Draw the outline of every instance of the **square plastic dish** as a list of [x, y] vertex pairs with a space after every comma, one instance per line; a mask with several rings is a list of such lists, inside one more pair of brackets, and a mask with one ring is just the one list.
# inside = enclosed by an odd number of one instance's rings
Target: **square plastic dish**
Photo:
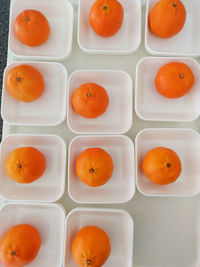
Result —
[[[199, 181], [200, 173], [199, 165], [200, 157], [199, 151], [200, 147], [200, 136], [195, 130], [189, 129], [146, 129], [141, 131], [137, 134], [135, 142], [136, 150], [136, 184], [138, 189], [143, 195], [150, 196], [182, 196], [184, 197], [197, 195], [200, 191], [200, 179]], [[157, 185], [148, 180], [142, 170], [142, 163], [145, 156], [147, 152], [156, 147], [166, 147], [171, 149], [175, 151], [178, 155], [181, 161], [182, 166], [182, 170], [181, 174], [177, 180], [173, 183], [168, 185]]]
[[[54, 60], [58, 61], [63, 60], [69, 56], [71, 52], [72, 47], [73, 25], [73, 8], [71, 4], [68, 0], [58, 0], [54, 1], [50, 0], [31, 0], [25, 1], [19, 0], [15, 0], [11, 6], [10, 16], [9, 41], [8, 47], [11, 52], [15, 57], [26, 60]], [[16, 36], [14, 32], [14, 25], [16, 17], [23, 11], [29, 9], [40, 11], [48, 19], [50, 26], [50, 32], [49, 39], [43, 44], [39, 46], [33, 47], [28, 46], [19, 41]]]
[[[198, 118], [200, 114], [200, 107], [199, 103], [200, 95], [200, 67], [198, 62], [191, 58], [178, 58], [156, 57], [145, 57], [138, 62], [136, 69], [135, 94], [135, 109], [136, 113], [140, 118], [144, 120], [161, 121], [192, 121]], [[181, 62], [186, 64], [192, 71], [195, 78], [195, 82], [193, 86], [189, 92], [184, 96], [180, 98], [172, 99], [167, 98], [161, 95], [156, 89], [154, 81], [158, 71], [161, 67], [170, 62]]]
[[105, 231], [108, 235], [110, 239], [111, 245], [111, 253], [107, 261], [103, 266], [106, 267], [114, 266], [117, 267], [133, 267], [133, 238], [134, 226], [132, 217], [126, 212], [122, 210], [112, 209], [100, 209], [82, 208], [78, 208], [71, 211], [68, 215], [66, 221], [65, 247], [65, 255], [63, 267], [76, 267], [72, 254], [72, 243], [73, 239], [78, 231], [82, 228], [86, 226], [96, 226], [100, 228]]
[[200, 11], [200, 0], [193, 0], [191, 5], [191, 2], [187, 0], [181, 0], [185, 7], [187, 16], [185, 24], [182, 30], [176, 35], [170, 38], [165, 39], [157, 37], [156, 35], [152, 34], [149, 28], [148, 21], [148, 15], [152, 7], [160, 0], [147, 0], [146, 9], [145, 35], [145, 45], [147, 52], [153, 55], [178, 56], [190, 56], [195, 57], [200, 55], [200, 37], [199, 33], [200, 17], [199, 15]]
[[[62, 263], [63, 259], [64, 232], [65, 216], [65, 211], [62, 206], [57, 204], [53, 204], [19, 203], [12, 203], [12, 202], [2, 206], [0, 210], [0, 238], [12, 227], [19, 224], [29, 224], [35, 227], [38, 231], [41, 237], [41, 246], [38, 254], [36, 258], [29, 264], [26, 266], [35, 267], [47, 267], [51, 266], [60, 267]], [[0, 262], [0, 267], [4, 267], [3, 266]]]
[[93, 30], [89, 24], [89, 12], [91, 7], [95, 0], [79, 0], [78, 29], [78, 43], [80, 47], [84, 52], [94, 54], [130, 54], [136, 51], [139, 46], [141, 42], [141, 1], [129, 0], [124, 1], [122, 0], [118, 0], [123, 7], [124, 11], [124, 18], [123, 23], [120, 29], [114, 36], [108, 37], [102, 37], [96, 34]]
[[[66, 117], [66, 106], [67, 76], [67, 72], [65, 68], [62, 64], [58, 63], [50, 62], [33, 62], [21, 61], [19, 62], [14, 62], [8, 65], [4, 71], [3, 86], [2, 98], [1, 113], [3, 120], [10, 124], [18, 125], [39, 126], [54, 126], [59, 124], [63, 122]], [[40, 98], [39, 98], [34, 101], [26, 103], [21, 101], [17, 100], [10, 95], [6, 88], [5, 81], [7, 75], [10, 70], [15, 67], [22, 64], [26, 64], [31, 66], [37, 69], [42, 75], [44, 79], [45, 84], [45, 88], [43, 93]]]
[[[69, 145], [68, 156], [68, 193], [72, 200], [79, 203], [101, 204], [116, 203], [123, 203], [127, 202], [132, 198], [135, 193], [135, 181], [134, 158], [134, 145], [132, 141], [129, 137], [120, 135], [122, 136], [80, 136], [76, 137], [71, 141]], [[113, 160], [114, 169], [112, 176], [107, 183], [102, 186], [98, 187], [90, 187], [86, 185], [77, 177], [75, 169], [76, 159], [81, 152], [88, 148], [94, 148], [99, 147], [103, 149], [110, 154]]]
[[[132, 80], [129, 74], [123, 71], [115, 70], [79, 70], [72, 73], [69, 78], [68, 85], [68, 95], [67, 118], [67, 122], [70, 130], [77, 134], [122, 134], [128, 131], [132, 125], [133, 107], [133, 95]], [[104, 87], [107, 92], [109, 96], [109, 104], [107, 109], [105, 113], [95, 119], [91, 119], [85, 118], [76, 113], [72, 105], [72, 100], [74, 91], [83, 83], [96, 83]]]
[[[26, 201], [49, 202], [55, 202], [61, 198], [65, 190], [66, 156], [66, 145], [62, 138], [58, 136], [54, 135], [32, 135], [18, 134], [14, 134], [9, 136], [2, 140], [0, 151], [0, 194], [3, 198], [7, 200], [18, 201]], [[32, 183], [28, 184], [23, 184], [17, 183], [8, 177], [6, 173], [5, 162], [9, 154], [15, 149], [23, 146], [31, 146], [39, 150], [45, 156], [46, 160], [46, 168], [44, 174], [38, 179]]]

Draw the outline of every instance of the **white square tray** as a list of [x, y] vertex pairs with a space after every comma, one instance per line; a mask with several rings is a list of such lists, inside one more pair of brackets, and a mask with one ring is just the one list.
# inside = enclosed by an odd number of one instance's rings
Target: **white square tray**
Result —
[[[55, 202], [61, 198], [65, 190], [66, 159], [66, 145], [63, 139], [56, 135], [34, 135], [14, 134], [8, 136], [2, 141], [0, 151], [0, 195], [8, 201], [26, 201], [49, 202]], [[24, 146], [31, 146], [39, 150], [45, 156], [46, 162], [46, 168], [44, 174], [37, 180], [32, 183], [28, 184], [19, 184], [8, 178], [5, 167], [5, 163], [6, 159], [11, 152], [15, 149]]]
[[[125, 136], [121, 135], [109, 135], [95, 136], [89, 135], [91, 136], [78, 136], [71, 141], [69, 145], [68, 154], [68, 193], [72, 200], [78, 203], [97, 204], [125, 203], [129, 201], [133, 196], [135, 192], [135, 180], [134, 157], [134, 147], [133, 143], [131, 139]], [[113, 160], [114, 168], [112, 176], [106, 184], [102, 186], [95, 188], [88, 187], [84, 183], [80, 181], [77, 176], [74, 168], [77, 156], [84, 150], [90, 147], [99, 147], [103, 149], [110, 154]]]
[[163, 39], [158, 37], [151, 33], [148, 26], [148, 16], [149, 12], [155, 3], [156, 3], [160, 0], [146, 0], [148, 8], [146, 9], [145, 30], [145, 45], [148, 52], [153, 55], [159, 55], [189, 56], [195, 57], [200, 55], [200, 37], [199, 32], [200, 18], [199, 14], [200, 10], [200, 0], [194, 0], [190, 1], [186, 0], [181, 0], [185, 7], [187, 12], [187, 15], [184, 27], [183, 28], [180, 33], [176, 35], [171, 38]]
[[[200, 190], [200, 170], [199, 166], [200, 158], [200, 135], [196, 131], [189, 129], [179, 129], [175, 128], [171, 129], [160, 129], [145, 129], [137, 134], [135, 142], [136, 148], [136, 175], [137, 187], [139, 191], [143, 194], [147, 196], [193, 196], [199, 194]], [[156, 147], [166, 147], [171, 149], [175, 151], [179, 156], [181, 161], [182, 169], [180, 176], [177, 181], [171, 184], [163, 186], [159, 186], [149, 181], [145, 176], [142, 170], [142, 162], [147, 152]]]
[[[200, 66], [197, 61], [191, 58], [160, 57], [145, 57], [138, 62], [136, 69], [135, 94], [135, 110], [137, 114], [140, 118], [144, 120], [161, 121], [190, 121], [194, 120], [198, 118], [200, 114], [200, 107], [199, 103], [200, 93]], [[190, 91], [184, 96], [180, 98], [174, 99], [169, 99], [165, 97], [158, 93], [156, 89], [154, 80], [160, 68], [166, 64], [171, 62], [178, 62], [185, 63], [192, 71], [195, 77], [195, 81], [193, 86]]]
[[[122, 134], [126, 132], [131, 128], [132, 122], [132, 117], [133, 111], [132, 100], [133, 96], [132, 89], [132, 80], [129, 74], [125, 72], [117, 70], [96, 70], [92, 69], [90, 70], [78, 70], [72, 73], [69, 78], [68, 85], [68, 92], [67, 115], [67, 122], [69, 127], [74, 133], [79, 134]], [[72, 105], [72, 99], [74, 91], [82, 84], [87, 82], [92, 83], [96, 83], [99, 85], [104, 87], [107, 92], [109, 96], [109, 104], [107, 109], [104, 114], [94, 119], [85, 118], [76, 113]]]
[[[3, 206], [0, 210], [0, 238], [12, 227], [18, 224], [28, 224], [33, 225], [37, 229], [40, 234], [41, 238], [41, 246], [38, 254], [34, 261], [27, 265], [29, 267], [51, 267], [60, 267], [63, 259], [64, 232], [65, 211], [60, 205], [54, 204], [40, 204], [32, 203], [28, 202], [23, 204], [19, 202], [10, 202]], [[0, 267], [5, 267], [1, 264], [0, 262]], [[51, 253], [48, 252], [51, 251]]]
[[[34, 60], [64, 60], [70, 55], [72, 46], [73, 24], [73, 10], [71, 4], [66, 0], [58, 0], [54, 1], [50, 0], [27, 0], [29, 1], [15, 0], [16, 1], [11, 0], [12, 5], [10, 11], [10, 23], [9, 42], [8, 46], [13, 55], [20, 59], [29, 60], [33, 59]], [[25, 45], [18, 40], [15, 35], [13, 31], [14, 26], [14, 22], [18, 14], [27, 9], [33, 9], [37, 10], [41, 12], [45, 15], [49, 22], [50, 26], [50, 32], [49, 39], [43, 44], [39, 46], [33, 48]]]
[[[66, 101], [67, 79], [67, 73], [66, 69], [62, 64], [55, 62], [42, 62], [18, 61], [8, 65], [4, 72], [4, 78], [2, 96], [2, 102], [1, 113], [2, 117], [7, 123], [11, 124], [31, 126], [53, 126], [62, 123], [66, 116]], [[40, 98], [32, 102], [27, 103], [14, 99], [8, 92], [5, 85], [5, 80], [8, 73], [10, 69], [22, 64], [29, 65], [33, 67], [39, 71], [42, 75], [44, 79], [45, 86], [44, 91]]]
[[115, 35], [108, 38], [102, 38], [95, 33], [90, 26], [88, 21], [89, 11], [91, 7], [95, 0], [79, 0], [78, 28], [78, 43], [81, 49], [85, 52], [91, 54], [131, 54], [137, 50], [141, 42], [141, 1], [129, 0], [119, 0], [123, 6], [124, 12], [124, 18], [123, 23], [119, 31]]
[[[148, 197], [144, 196], [137, 191], [135, 195], [131, 201], [125, 204], [109, 205], [100, 205], [104, 208], [119, 208], [128, 211], [134, 219], [134, 260], [133, 267], [200, 267], [200, 196], [176, 198], [174, 197]], [[145, 7], [145, 0], [142, 0], [142, 37], [143, 43], [135, 53], [128, 56], [100, 55], [89, 55], [85, 53], [78, 47], [77, 40], [77, 28], [78, 0], [70, 0], [74, 7], [75, 19], [74, 28], [73, 51], [72, 56], [63, 62], [67, 69], [69, 74], [78, 69], [120, 69], [129, 73], [134, 81], [135, 77], [136, 64], [142, 58], [148, 55], [144, 48], [144, 29]], [[145, 128], [178, 128], [192, 128], [200, 133], [200, 118], [192, 122], [156, 122], [144, 121], [140, 119], [133, 112], [133, 125], [127, 134], [133, 141], [138, 132]], [[56, 134], [64, 138], [67, 144], [76, 136], [71, 132], [67, 126], [66, 121], [60, 125], [55, 127], [36, 127], [10, 126], [4, 123], [3, 130], [4, 137], [12, 133], [46, 133]], [[63, 204], [67, 212], [74, 208], [80, 206], [71, 200], [66, 191], [59, 203]], [[9, 53], [8, 58], [9, 63], [15, 59]], [[93, 205], [86, 204], [89, 208]]]
[[124, 266], [128, 267], [132, 267], [133, 251], [133, 238], [134, 226], [132, 218], [130, 217], [128, 213], [122, 210], [108, 209], [77, 208], [69, 213], [66, 219], [65, 251], [66, 251], [64, 262], [64, 267], [77, 267], [73, 259], [71, 247], [73, 239], [75, 235], [82, 227], [89, 226], [95, 226], [99, 227], [107, 233], [110, 239], [111, 245], [111, 253], [107, 261], [103, 266], [106, 267], [120, 267]]

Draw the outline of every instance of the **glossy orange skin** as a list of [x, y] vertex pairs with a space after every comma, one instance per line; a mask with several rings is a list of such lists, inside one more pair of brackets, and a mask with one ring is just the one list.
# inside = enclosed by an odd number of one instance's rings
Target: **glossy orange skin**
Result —
[[42, 176], [45, 170], [46, 166], [46, 161], [45, 157], [40, 151], [35, 148], [31, 147], [22, 147], [15, 149], [8, 157], [5, 164], [8, 177], [14, 180], [15, 182], [20, 183], [31, 183], [33, 182]]
[[179, 62], [171, 62], [161, 67], [156, 76], [155, 81], [155, 85], [158, 92], [162, 95], [168, 98], [178, 98], [183, 96], [187, 94], [191, 89], [194, 83], [195, 79], [193, 74], [191, 70], [186, 64]]
[[76, 235], [73, 240], [72, 247], [72, 251], [73, 257], [76, 263], [79, 267], [99, 267], [103, 265], [107, 260], [110, 254], [111, 250], [111, 246], [109, 238], [105, 231], [104, 231], [98, 227], [94, 226], [87, 226], [78, 231]]
[[[40, 249], [41, 243], [41, 238], [39, 233], [37, 229], [34, 227], [28, 224], [21, 224], [13, 227], [5, 233], [0, 242], [0, 261], [4, 266], [9, 267], [22, 267], [32, 262], [37, 256]], [[14, 255], [11, 254], [13, 253]]]
[[113, 172], [113, 161], [110, 155], [104, 150], [100, 148], [89, 148], [85, 150], [77, 157], [76, 162], [76, 173], [80, 180], [87, 185], [91, 187], [96, 187], [104, 185], [111, 177]]
[[40, 72], [31, 66], [27, 65], [19, 65], [15, 67], [8, 71], [8, 73], [6, 77], [5, 84], [6, 88], [11, 95], [17, 100], [24, 102], [31, 102], [39, 98], [42, 94], [45, 86], [43, 77]]
[[182, 29], [185, 23], [186, 17], [186, 10], [183, 4], [180, 0], [161, 0], [155, 4], [151, 10], [149, 14], [149, 25], [151, 32], [159, 37], [164, 38], [169, 38], [179, 33]]
[[95, 32], [97, 34], [103, 37], [108, 37], [112, 36], [118, 32], [122, 25], [124, 16], [124, 11], [122, 5], [116, 0], [96, 0], [92, 6], [89, 13], [89, 23], [92, 28]]
[[148, 179], [152, 182], [159, 185], [164, 185], [172, 183], [176, 181], [180, 175], [182, 170], [181, 161], [178, 155], [171, 149], [163, 147], [157, 147], [148, 152], [145, 156], [142, 165], [143, 171]]
[[47, 41], [49, 37], [50, 31], [50, 26], [48, 21], [46, 17], [40, 12], [36, 10], [25, 10], [19, 14], [16, 19], [14, 25], [14, 30], [15, 34], [19, 41], [20, 41], [28, 46], [32, 47], [41, 45]]
[[86, 83], [81, 85], [80, 85], [75, 91], [73, 95], [72, 102], [73, 107], [76, 112], [80, 115], [86, 118], [95, 118], [101, 116], [106, 110], [109, 104], [109, 97], [105, 89], [101, 86], [95, 83]]

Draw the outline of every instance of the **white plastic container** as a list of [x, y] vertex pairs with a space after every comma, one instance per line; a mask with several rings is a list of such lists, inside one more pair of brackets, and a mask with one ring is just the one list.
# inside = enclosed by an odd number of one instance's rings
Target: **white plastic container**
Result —
[[[9, 42], [8, 47], [12, 54], [16, 57], [25, 60], [54, 60], [58, 61], [63, 60], [70, 55], [72, 47], [73, 25], [73, 8], [71, 4], [68, 0], [55, 0], [57, 1], [49, 0], [31, 0], [25, 1], [19, 0], [15, 0], [11, 6], [10, 15]], [[16, 18], [22, 11], [28, 9], [33, 9], [42, 12], [48, 20], [50, 25], [50, 32], [49, 39], [43, 44], [39, 46], [34, 47], [30, 47], [24, 44], [18, 40], [14, 32], [14, 23]]]
[[[135, 193], [135, 181], [134, 158], [134, 146], [132, 140], [126, 136], [119, 136], [80, 136], [76, 137], [70, 142], [68, 152], [68, 193], [72, 200], [79, 203], [103, 204], [114, 203], [123, 203], [128, 202], [132, 198]], [[81, 152], [88, 148], [94, 148], [99, 147], [103, 149], [110, 154], [113, 160], [114, 167], [113, 174], [109, 181], [102, 186], [94, 188], [86, 185], [78, 178], [76, 174], [75, 167], [76, 159]]]
[[[65, 186], [66, 160], [66, 145], [64, 141], [61, 137], [54, 135], [36, 135], [14, 134], [10, 135], [3, 140], [1, 144], [0, 155], [0, 194], [3, 198], [7, 200], [18, 201], [26, 201], [49, 202], [55, 202], [61, 198], [65, 190]], [[7, 176], [5, 166], [5, 162], [10, 153], [15, 149], [19, 147], [23, 147], [26, 146], [31, 146], [37, 149], [42, 153], [43, 153], [46, 159], [46, 168], [44, 174], [37, 180], [32, 183], [28, 184], [21, 184], [17, 183], [11, 179]]]
[[[70, 130], [77, 134], [122, 134], [128, 131], [132, 125], [133, 108], [132, 99], [133, 97], [132, 80], [129, 74], [123, 71], [115, 70], [79, 70], [72, 73], [69, 78], [68, 89], [67, 121], [69, 126]], [[75, 112], [72, 105], [72, 99], [74, 91], [83, 83], [97, 83], [105, 88], [109, 96], [109, 104], [106, 112], [97, 118], [93, 119], [84, 118]]]
[[[65, 119], [66, 115], [66, 100], [67, 78], [67, 73], [66, 69], [63, 65], [59, 63], [47, 62], [33, 62], [21, 61], [19, 62], [14, 62], [8, 65], [4, 71], [2, 99], [1, 111], [1, 115], [4, 121], [10, 124], [18, 125], [39, 126], [51, 126], [60, 124]], [[8, 73], [10, 69], [22, 64], [26, 64], [31, 66], [37, 69], [42, 75], [44, 79], [45, 84], [45, 88], [43, 93], [40, 98], [39, 98], [34, 101], [26, 103], [18, 100], [11, 96], [7, 90], [5, 84], [5, 80]]]
[[[26, 266], [33, 267], [50, 267], [48, 266], [56, 267], [60, 267], [62, 263], [63, 255], [64, 233], [65, 215], [65, 211], [61, 205], [56, 204], [52, 204], [20, 203], [14, 203], [10, 202], [2, 206], [0, 210], [0, 238], [12, 227], [18, 224], [30, 224], [34, 226], [38, 230], [42, 240], [40, 249], [38, 254], [34, 261]], [[0, 262], [0, 267], [4, 267], [3, 266]]]
[[[136, 150], [136, 184], [138, 189], [143, 195], [148, 196], [192, 196], [197, 195], [200, 191], [200, 170], [199, 166], [200, 158], [200, 136], [195, 130], [191, 129], [145, 129], [141, 131], [137, 134], [135, 142]], [[160, 186], [153, 183], [148, 179], [146, 177], [142, 169], [142, 163], [145, 156], [147, 152], [156, 147], [166, 147], [171, 149], [175, 151], [178, 155], [181, 161], [182, 166], [182, 170], [181, 174], [177, 180], [173, 183], [168, 185], [164, 185]]]
[[192, 2], [187, 0], [181, 0], [185, 7], [187, 15], [185, 24], [182, 30], [176, 35], [170, 38], [165, 39], [157, 37], [156, 35], [152, 34], [149, 28], [148, 21], [148, 17], [149, 13], [152, 8], [159, 0], [147, 0], [146, 9], [145, 33], [145, 45], [147, 52], [153, 55], [178, 56], [190, 56], [195, 57], [200, 55], [200, 37], [199, 33], [200, 17], [199, 15], [200, 11], [200, 0], [193, 0]]
[[65, 248], [65, 255], [64, 260], [63, 267], [75, 267], [77, 266], [73, 259], [72, 252], [71, 248], [73, 239], [78, 231], [82, 228], [86, 226], [95, 226], [99, 227], [107, 233], [110, 239], [111, 245], [111, 253], [107, 261], [103, 266], [105, 267], [109, 267], [113, 266], [118, 267], [132, 267], [133, 265], [132, 261], [133, 257], [133, 238], [134, 226], [132, 217], [126, 212], [122, 210], [114, 209], [102, 209], [80, 208], [76, 208], [69, 213], [66, 220]]
[[91, 7], [95, 0], [79, 0], [78, 23], [78, 43], [80, 47], [84, 52], [92, 54], [130, 54], [136, 51], [139, 46], [141, 42], [141, 1], [129, 0], [124, 1], [122, 0], [118, 0], [123, 7], [124, 11], [124, 18], [122, 26], [118, 32], [114, 36], [108, 37], [102, 37], [97, 35], [93, 30], [89, 24], [89, 12]]
[[[198, 118], [200, 114], [200, 107], [199, 103], [200, 95], [200, 67], [198, 62], [191, 58], [183, 58], [151, 57], [145, 57], [138, 62], [136, 69], [135, 92], [135, 109], [136, 113], [140, 118], [144, 120], [161, 121], [192, 121]], [[189, 93], [184, 96], [180, 98], [172, 99], [167, 98], [161, 95], [156, 89], [154, 81], [158, 71], [161, 67], [170, 62], [180, 62], [184, 63], [191, 69], [193, 73], [195, 78], [195, 82], [192, 88]]]

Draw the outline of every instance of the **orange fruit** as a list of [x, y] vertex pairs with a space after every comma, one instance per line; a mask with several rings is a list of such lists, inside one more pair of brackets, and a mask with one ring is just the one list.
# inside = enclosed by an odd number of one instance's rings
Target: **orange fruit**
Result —
[[92, 28], [95, 32], [97, 34], [103, 37], [107, 37], [112, 36], [116, 33], [118, 32], [122, 25], [124, 16], [124, 11], [122, 5], [116, 0], [96, 0], [92, 6], [89, 13], [89, 23]]
[[45, 167], [46, 163], [45, 157], [40, 151], [35, 148], [31, 147], [20, 147], [11, 152], [11, 153], [6, 160], [5, 166], [8, 177], [14, 180], [15, 182], [20, 183], [31, 183], [42, 176], [45, 170], [46, 166]]
[[16, 99], [25, 102], [30, 102], [35, 100], [39, 98], [42, 94], [44, 90], [44, 81], [43, 77], [40, 72], [31, 66], [27, 65], [19, 65], [8, 71], [5, 81], [5, 84], [6, 88], [11, 95]]
[[152, 33], [159, 37], [164, 38], [169, 38], [179, 33], [182, 29], [185, 23], [186, 17], [186, 10], [183, 4], [180, 0], [161, 0], [155, 4], [151, 10], [149, 14], [149, 26]]
[[87, 226], [78, 231], [76, 235], [73, 240], [72, 247], [72, 251], [73, 257], [76, 263], [79, 267], [99, 267], [103, 265], [107, 260], [110, 254], [111, 250], [111, 246], [109, 238], [105, 231], [95, 226]]
[[180, 175], [182, 170], [181, 161], [178, 155], [171, 149], [163, 147], [157, 147], [148, 152], [145, 156], [142, 165], [143, 170], [147, 178], [154, 183], [160, 185], [164, 185], [172, 183], [176, 181]]
[[155, 81], [155, 85], [158, 92], [164, 96], [170, 98], [178, 98], [183, 96], [188, 93], [191, 89], [194, 83], [194, 76], [191, 70], [186, 64], [179, 62], [174, 62], [166, 64], [162, 67], [161, 67], [156, 76]]
[[37, 256], [40, 249], [41, 244], [41, 240], [40, 235], [37, 229], [31, 225], [27, 224], [21, 224], [13, 227], [5, 233], [5, 234], [0, 241], [0, 261], [4, 266], [9, 267], [22, 267], [32, 262], [36, 257]]
[[16, 19], [14, 25], [14, 31], [18, 40], [25, 44], [29, 46], [37, 46], [41, 45], [47, 41], [49, 37], [50, 31], [50, 26], [48, 21], [46, 17], [40, 12], [36, 10], [25, 10], [19, 14]]
[[86, 118], [95, 118], [103, 114], [106, 110], [109, 104], [109, 97], [105, 89], [101, 86], [95, 83], [86, 83], [81, 85], [75, 90], [75, 91], [73, 95], [72, 102], [73, 107], [76, 112], [80, 115]]
[[94, 187], [100, 186], [105, 184], [111, 177], [113, 172], [113, 161], [110, 155], [104, 150], [100, 148], [89, 148], [85, 150], [77, 157], [76, 162], [76, 173], [80, 180], [89, 186]]

